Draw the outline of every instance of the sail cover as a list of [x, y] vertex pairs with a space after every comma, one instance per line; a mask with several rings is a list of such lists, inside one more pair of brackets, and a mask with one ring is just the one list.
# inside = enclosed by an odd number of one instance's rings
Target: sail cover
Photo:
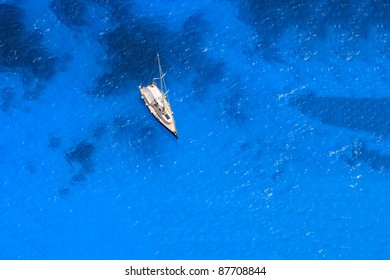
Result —
[[[151, 95], [151, 99], [152, 97], [158, 103], [159, 107], [163, 107], [163, 96], [160, 90], [155, 86], [148, 86], [148, 91]], [[148, 102], [149, 100], [147, 96]]]

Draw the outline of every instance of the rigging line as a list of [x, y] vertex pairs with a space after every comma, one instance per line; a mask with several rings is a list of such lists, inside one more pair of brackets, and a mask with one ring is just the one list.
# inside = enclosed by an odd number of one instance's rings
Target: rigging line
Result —
[[[150, 76], [148, 82], [148, 84], [151, 84], [153, 80], [152, 79], [153, 75], [154, 77], [154, 72], [156, 67], [156, 63], [153, 63], [152, 72], [151, 70]], [[148, 66], [150, 64], [151, 58], [150, 58], [148, 62]]]
[[160, 80], [160, 83], [162, 91], [166, 98], [168, 99], [168, 92], [169, 90], [167, 89], [164, 77], [166, 73], [163, 72], [160, 59], [158, 54], [157, 58], [159, 63]]

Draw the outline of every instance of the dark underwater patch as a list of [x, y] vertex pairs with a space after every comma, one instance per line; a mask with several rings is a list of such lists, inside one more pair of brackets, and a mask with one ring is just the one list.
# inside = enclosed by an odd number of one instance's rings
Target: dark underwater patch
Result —
[[37, 172], [37, 167], [35, 163], [33, 162], [28, 162], [25, 167], [27, 171], [28, 170], [31, 174], [33, 174]]
[[66, 155], [66, 160], [71, 164], [69, 165], [74, 166], [74, 164], [79, 164], [85, 172], [90, 173], [94, 172], [95, 170], [92, 157], [95, 150], [95, 147], [90, 143], [84, 141], [79, 143], [69, 151]]
[[32, 32], [27, 31], [23, 23], [23, 10], [17, 7], [7, 4], [0, 4], [0, 67], [7, 69], [17, 70], [22, 76], [25, 81], [36, 79], [46, 80], [52, 77], [56, 72], [56, 59], [52, 56], [49, 53], [44, 46], [42, 34], [39, 30]]
[[43, 34], [40, 30], [36, 30], [32, 32], [27, 34], [26, 34], [24, 42], [25, 43], [26, 51], [25, 55], [23, 56], [23, 60], [25, 64], [30, 66], [32, 74], [37, 77], [44, 79], [48, 79], [55, 75], [56, 71], [56, 58], [50, 55], [46, 49], [43, 45]]
[[[307, 0], [288, 0], [264, 1], [252, 0], [248, 1], [238, 0], [229, 0], [233, 3], [236, 3], [239, 7], [239, 19], [249, 25], [256, 31], [258, 38], [256, 45], [256, 50], [260, 50], [263, 56], [266, 61], [284, 63], [278, 45], [281, 38], [289, 28], [297, 28], [301, 36], [306, 37], [301, 39], [301, 42], [296, 42], [307, 48], [316, 49], [315, 42], [326, 39], [330, 35], [334, 34], [343, 36], [336, 36], [330, 39], [338, 41], [340, 46], [336, 46], [336, 53], [339, 53], [341, 58], [345, 58], [348, 52], [355, 51], [360, 48], [361, 40], [367, 39], [371, 29], [390, 29], [390, 6], [388, 2], [375, 0], [361, 1], [345, 0], [347, 1], [330, 0], [323, 2], [319, 1], [315, 2]], [[337, 30], [332, 32], [332, 28]]]
[[37, 100], [41, 98], [42, 90], [44, 90], [45, 86], [45, 82], [35, 78], [34, 76], [30, 75], [28, 75], [29, 77], [24, 79], [24, 90], [23, 99], [28, 100]]
[[222, 111], [225, 116], [232, 122], [236, 123], [241, 124], [247, 119], [244, 112], [244, 108], [248, 105], [243, 95], [237, 92], [233, 92], [233, 93], [228, 94], [225, 98], [223, 102], [223, 107]]
[[113, 126], [115, 130], [116, 137], [123, 138], [123, 137], [127, 139], [131, 143], [135, 143], [141, 141], [146, 135], [150, 135], [151, 133], [151, 128], [144, 124], [140, 117], [132, 118], [130, 118], [121, 116], [116, 118], [113, 121]]
[[124, 24], [131, 18], [130, 15], [129, 11], [131, 10], [132, 6], [132, 1], [126, 1], [114, 0], [110, 1], [104, 0], [93, 0], [95, 3], [106, 8], [110, 13], [111, 18], [112, 18], [116, 21], [121, 23]]
[[172, 44], [172, 51], [180, 64], [185, 67], [187, 71], [195, 71], [195, 76], [192, 81], [192, 85], [195, 93], [195, 98], [202, 101], [206, 98], [206, 94], [208, 91], [208, 86], [221, 83], [221, 82], [225, 75], [225, 63], [222, 61], [216, 60], [209, 57], [203, 51], [204, 36], [211, 32], [208, 20], [207, 22], [201, 13], [196, 12], [192, 15], [184, 22], [182, 30], [176, 37]]
[[55, 150], [59, 148], [61, 144], [61, 139], [55, 136], [51, 136], [50, 138], [49, 136], [48, 146], [50, 149]]
[[196, 66], [198, 74], [198, 75], [202, 77], [202, 81], [207, 84], [216, 84], [221, 83], [222, 79], [224, 78], [225, 72], [225, 63], [220, 61], [214, 61], [210, 59], [204, 59]]
[[69, 193], [69, 188], [65, 186], [66, 187], [63, 187], [57, 190], [58, 194], [61, 198], [65, 198]]
[[15, 93], [13, 89], [11, 88], [5, 88], [1, 90], [0, 95], [0, 107], [1, 111], [6, 112], [10, 109], [15, 99]]
[[91, 134], [95, 139], [99, 139], [105, 134], [107, 129], [106, 125], [102, 124], [99, 124], [95, 126], [92, 130]]
[[287, 28], [294, 26], [311, 32], [312, 33], [322, 33], [323, 31], [318, 29], [318, 24], [320, 15], [315, 15], [315, 7], [313, 7], [312, 1], [306, 0], [295, 0], [287, 1], [283, 0], [269, 1], [264, 1], [253, 0], [249, 1], [231, 1], [239, 4], [239, 19], [251, 26], [259, 34], [257, 46], [264, 51], [264, 56], [269, 60], [279, 60], [278, 49], [274, 46], [279, 40]]
[[148, 157], [152, 156], [157, 151], [156, 144], [155, 131], [155, 127], [161, 127], [161, 133], [167, 133], [163, 127], [156, 121], [148, 115], [148, 119], [146, 120], [143, 118], [137, 117], [129, 118], [131, 117], [119, 116], [113, 120], [113, 126], [115, 134], [115, 138], [119, 141], [129, 144], [134, 148], [141, 152]]
[[185, 41], [186, 46], [192, 49], [197, 48], [202, 41], [203, 39], [203, 34], [207, 33], [209, 29], [209, 24], [200, 13], [195, 13], [192, 15], [184, 22], [182, 36]]
[[348, 29], [353, 28], [355, 24], [357, 24], [359, 13], [358, 14], [359, 2], [352, 0], [345, 0], [341, 1], [329, 0], [326, 6], [326, 15], [327, 15], [324, 19], [327, 24], [331, 25], [335, 25], [339, 26], [344, 29]]
[[390, 14], [390, 4], [388, 1], [380, 0], [370, 0], [368, 6], [368, 22], [372, 25], [379, 25], [384, 28], [386, 29], [390, 29], [390, 20], [389, 22]]
[[215, 61], [207, 58], [199, 60], [196, 64], [193, 65], [196, 71], [196, 78], [192, 81], [192, 85], [194, 89], [195, 93], [195, 98], [202, 101], [206, 98], [206, 92], [208, 87], [212, 84], [217, 84], [221, 82], [225, 74], [225, 63]]
[[319, 97], [311, 93], [298, 96], [290, 101], [290, 105], [296, 107], [304, 114], [312, 118], [319, 119], [322, 123], [355, 130], [361, 130], [369, 132], [379, 136], [388, 136], [390, 129], [390, 98], [347, 98], [325, 97]]
[[[359, 28], [359, 19], [363, 16], [360, 14], [362, 5], [353, 0], [339, 1], [331, 0], [324, 2], [315, 2], [307, 0], [295, 0], [257, 1], [259, 0], [243, 1], [238, 0], [240, 5], [239, 12], [239, 19], [255, 28], [258, 32], [260, 39], [259, 43], [264, 47], [269, 47], [278, 41], [283, 33], [287, 28], [294, 27], [307, 31], [312, 35], [324, 37], [327, 25], [335, 25], [341, 28], [350, 29]], [[238, 2], [233, 0], [232, 2]]]
[[202, 42], [205, 34], [209, 33], [209, 24], [200, 13], [194, 13], [184, 23], [181, 31], [173, 33], [152, 19], [130, 13], [132, 4], [125, 4], [119, 1], [110, 2], [102, 1], [93, 1], [110, 11], [112, 22], [116, 27], [101, 34], [100, 41], [106, 52], [105, 70], [103, 74], [95, 80], [95, 87], [90, 92], [99, 96], [106, 96], [113, 95], [123, 92], [123, 88], [131, 82], [144, 83], [150, 82], [157, 74], [156, 52], [158, 52], [163, 59], [162, 63], [165, 70], [174, 65], [189, 71], [195, 70], [196, 77], [192, 80], [195, 91], [201, 91], [211, 83], [219, 83], [224, 75], [225, 63], [208, 58], [203, 52]]
[[347, 163], [353, 166], [359, 163], [366, 163], [374, 170], [379, 172], [388, 171], [390, 168], [390, 155], [382, 154], [379, 150], [369, 149], [366, 146], [363, 141], [354, 141], [353, 146], [351, 150], [350, 155], [344, 157]]
[[19, 46], [23, 42], [24, 32], [24, 26], [21, 20], [23, 16], [23, 11], [19, 8], [11, 5], [5, 4], [0, 4], [0, 62], [3, 67], [13, 67], [20, 64], [18, 58], [22, 53]]
[[112, 1], [100, 0], [90, 0], [91, 2], [104, 8], [107, 12], [113, 28], [100, 33], [99, 41], [105, 50], [106, 54], [104, 64], [105, 69], [103, 74], [96, 79], [94, 89], [90, 91], [92, 95], [103, 96], [101, 97], [123, 93], [122, 89], [132, 81], [143, 82], [151, 76], [151, 72], [156, 63], [155, 58], [157, 52], [163, 52], [164, 50], [160, 48], [160, 44], [163, 40], [164, 28], [152, 20], [154, 19], [141, 17], [131, 13], [132, 1], [122, 1], [116, 0]]
[[80, 170], [76, 171], [76, 172], [72, 174], [70, 181], [73, 184], [78, 184], [83, 182], [87, 179], [84, 171], [83, 170]]
[[[213, 61], [206, 56], [202, 51], [203, 49], [201, 45], [204, 40], [204, 36], [210, 32], [209, 22], [205, 20], [203, 14], [196, 12], [187, 18], [183, 25], [181, 32], [180, 32], [173, 37], [171, 49], [175, 56], [182, 65], [187, 67], [192, 70], [195, 69], [198, 74], [212, 72], [209, 68], [218, 68], [218, 62]], [[206, 76], [203, 78], [211, 78], [213, 77]]]
[[155, 59], [161, 37], [161, 28], [156, 24], [144, 24], [151, 21], [149, 20], [142, 21], [138, 19], [135, 23], [133, 20], [132, 24], [122, 25], [103, 34], [101, 40], [102, 45], [105, 47], [107, 56], [107, 68], [106, 72], [96, 80], [96, 88], [95, 92], [100, 96], [111, 95], [118, 93], [123, 86], [130, 81], [144, 81], [152, 75], [152, 68], [156, 69], [156, 63]]
[[370, 22], [376, 25], [375, 21], [368, 20], [375, 14], [370, 14], [370, 9], [368, 8], [366, 3], [362, 3], [358, 1], [350, 0], [340, 1], [331, 0], [327, 2], [326, 11], [326, 15], [321, 22], [321, 26], [322, 24], [324, 29], [326, 25], [327, 26], [331, 26], [343, 29], [352, 33], [350, 37], [354, 37], [357, 35], [366, 38], [368, 34]]
[[67, 26], [71, 28], [75, 27], [79, 27], [85, 25], [85, 19], [84, 19], [87, 9], [85, 2], [77, 0], [52, 0], [49, 7], [61, 22]]

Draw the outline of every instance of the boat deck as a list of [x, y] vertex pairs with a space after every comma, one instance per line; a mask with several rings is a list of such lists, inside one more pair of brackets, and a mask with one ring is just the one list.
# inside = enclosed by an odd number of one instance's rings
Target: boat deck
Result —
[[[140, 87], [140, 91], [142, 99], [144, 100], [146, 105], [154, 117], [165, 127], [178, 139], [178, 135], [170, 104], [163, 93], [162, 94], [158, 87], [152, 84], [144, 87]], [[166, 121], [162, 115], [162, 114], [166, 114], [168, 120], [171, 119], [171, 122]], [[161, 112], [159, 105], [163, 105], [165, 112]], [[155, 97], [153, 96], [157, 96], [157, 100]]]

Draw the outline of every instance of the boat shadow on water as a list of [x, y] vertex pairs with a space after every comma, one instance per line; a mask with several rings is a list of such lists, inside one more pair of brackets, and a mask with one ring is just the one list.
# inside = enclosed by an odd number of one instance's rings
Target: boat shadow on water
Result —
[[352, 146], [350, 153], [342, 156], [342, 157], [349, 165], [354, 166], [360, 163], [364, 162], [368, 164], [374, 171], [379, 172], [386, 172], [390, 170], [390, 155], [382, 154], [382, 152], [378, 150], [373, 149], [369, 149], [365, 143], [361, 140], [355, 140], [351, 146]]
[[[290, 100], [289, 104], [298, 109], [302, 113], [312, 118], [319, 120], [322, 124], [330, 125], [357, 131], [363, 131], [371, 134], [386, 141], [389, 141], [390, 121], [390, 98], [348, 98], [326, 97], [317, 96], [311, 92], [309, 93], [300, 95]], [[371, 149], [362, 141], [354, 141], [350, 153], [341, 157], [349, 164], [354, 165], [361, 162], [366, 162], [374, 171], [388, 171], [390, 168], [390, 155], [375, 149]]]
[[390, 129], [390, 98], [349, 98], [327, 97], [316, 96], [315, 94], [310, 92], [310, 93], [300, 95], [289, 101], [290, 105], [299, 109], [304, 114], [312, 118], [318, 119], [325, 124], [346, 128], [356, 130], [362, 130], [374, 134], [375, 136], [388, 137]]

